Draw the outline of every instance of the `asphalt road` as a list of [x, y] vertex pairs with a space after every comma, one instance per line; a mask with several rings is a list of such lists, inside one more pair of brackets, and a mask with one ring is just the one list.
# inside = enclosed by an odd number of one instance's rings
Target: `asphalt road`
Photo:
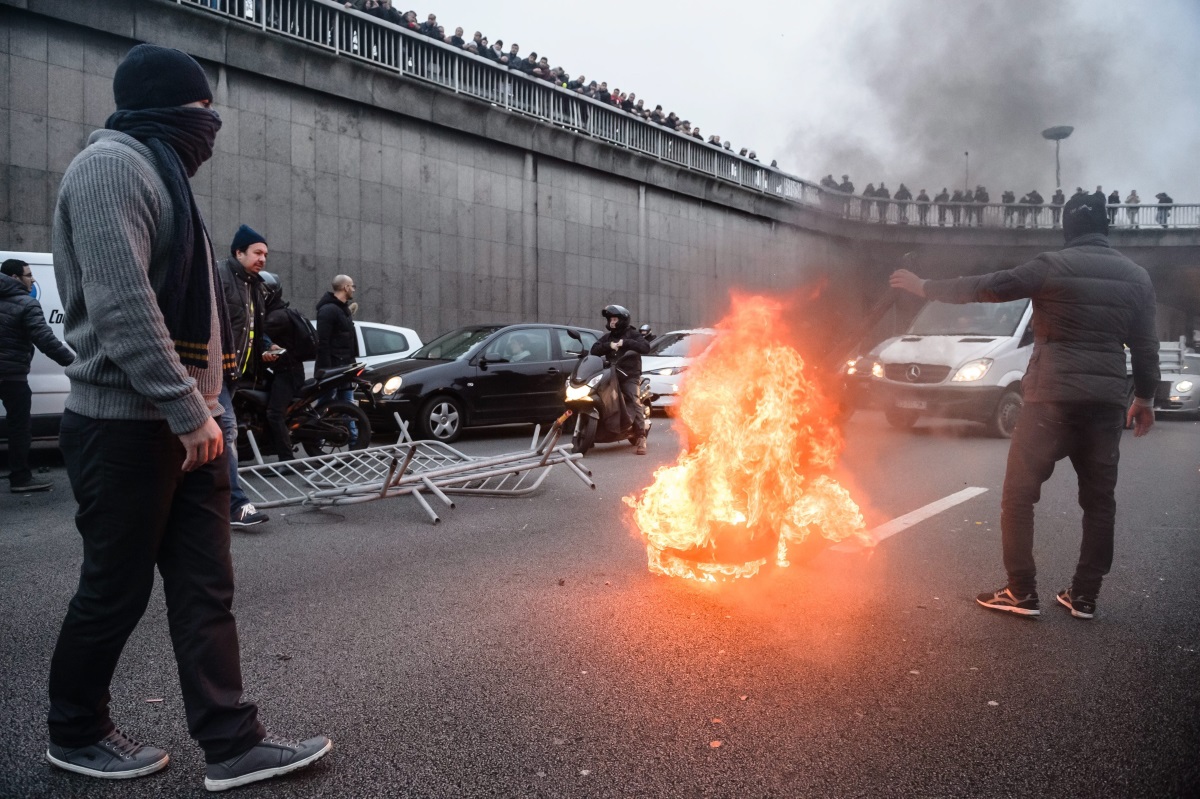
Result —
[[[656, 420], [647, 458], [626, 447], [602, 446], [587, 457], [599, 489], [591, 491], [560, 466], [531, 499], [464, 499], [434, 527], [410, 497], [322, 512], [274, 511], [271, 523], [233, 536], [245, 684], [269, 728], [292, 738], [327, 733], [336, 746], [316, 767], [244, 790], [239, 795], [269, 797], [1059, 797], [1190, 796], [1200, 792], [1200, 600], [1197, 596], [1200, 423], [1161, 421], [1148, 438], [1124, 440], [1115, 564], [1093, 623], [1072, 619], [1052, 598], [1070, 577], [1080, 537], [1072, 471], [1064, 463], [1046, 487], [1037, 517], [1043, 617], [1032, 621], [980, 609], [972, 597], [1004, 583], [999, 552], [999, 490], [1007, 445], [966, 424], [924, 422], [911, 432], [892, 431], [878, 413], [861, 413], [849, 423], [843, 475], [874, 526], [972, 485], [989, 490], [855, 555], [810, 547], [785, 568], [739, 584], [707, 586], [650, 575], [620, 500], [675, 457], [675, 439], [666, 420]], [[203, 796], [203, 754], [187, 737], [160, 592], [125, 650], [112, 691], [113, 714], [121, 728], [172, 752], [170, 768], [147, 778], [114, 785], [56, 771], [43, 762], [46, 667], [77, 574], [80, 550], [66, 476], [52, 451], [39, 452], [56, 490], [26, 499], [0, 494], [0, 712], [8, 742], [0, 748], [0, 797]], [[459, 446], [472, 454], [523, 448], [527, 430], [478, 434]]]

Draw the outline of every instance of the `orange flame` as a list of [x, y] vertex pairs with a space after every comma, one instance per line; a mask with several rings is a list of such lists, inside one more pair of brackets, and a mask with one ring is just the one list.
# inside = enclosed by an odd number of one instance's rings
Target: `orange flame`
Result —
[[691, 365], [682, 388], [678, 414], [686, 444], [675, 464], [656, 470], [652, 484], [637, 495], [624, 498], [647, 549], [651, 572], [706, 581], [754, 576], [770, 559], [780, 566], [788, 566], [788, 550], [815, 533], [834, 542], [854, 536], [866, 542], [863, 516], [845, 488], [830, 476], [844, 441], [832, 420], [834, 410], [813, 381], [804, 376], [805, 364], [798, 351], [786, 344], [788, 332], [781, 320], [783, 303], [763, 297], [734, 297], [731, 313], [717, 325], [720, 334], [702, 357]]

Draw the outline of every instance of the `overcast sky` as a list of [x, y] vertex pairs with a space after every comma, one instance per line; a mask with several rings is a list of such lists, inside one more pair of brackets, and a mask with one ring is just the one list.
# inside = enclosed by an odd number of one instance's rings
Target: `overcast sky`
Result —
[[581, 73], [676, 112], [702, 129], [757, 151], [761, 160], [813, 181], [828, 173], [849, 173], [858, 190], [883, 179], [893, 191], [902, 180], [913, 190], [962, 187], [969, 153], [970, 185], [986, 184], [995, 203], [1005, 188], [1022, 195], [1034, 187], [1048, 197], [1054, 186], [1054, 145], [1039, 136], [1046, 127], [1071, 124], [1076, 130], [1062, 145], [1062, 181], [1069, 195], [1075, 186], [1137, 189], [1144, 203], [1164, 189], [1180, 202], [1200, 200], [1200, 0], [746, 0], [718, 3], [713, 0], [585, 3], [520, 0], [425, 0], [429, 5], [415, 7], [421, 19], [432, 10], [449, 31], [462, 24], [469, 39], [475, 29], [544, 56], [573, 75]]

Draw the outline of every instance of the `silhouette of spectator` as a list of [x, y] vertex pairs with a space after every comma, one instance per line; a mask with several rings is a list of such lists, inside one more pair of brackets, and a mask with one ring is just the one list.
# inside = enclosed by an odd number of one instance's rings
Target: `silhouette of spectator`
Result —
[[1035, 188], [1027, 196], [1027, 202], [1030, 204], [1031, 226], [1035, 228], [1039, 227], [1039, 219], [1041, 207], [1044, 203], [1044, 199]]
[[1107, 196], [1109, 222], [1111, 226], [1115, 224], [1118, 211], [1116, 207], [1121, 202], [1119, 190], [1115, 189]]
[[891, 194], [882, 181], [875, 190], [876, 204], [880, 223], [886, 223], [887, 219], [887, 210], [890, 203]]
[[934, 197], [934, 201], [937, 205], [938, 226], [944, 226], [946, 217], [946, 204], [949, 202], [950, 196], [946, 187], [943, 187], [940, 193]]
[[916, 197], [917, 209], [919, 221], [919, 225], [924, 226], [928, 226], [928, 215], [930, 199], [923, 187]]
[[973, 190], [967, 190], [964, 194], [962, 200], [964, 204], [963, 211], [963, 222], [965, 226], [971, 226], [974, 212], [974, 194]]
[[862, 198], [860, 206], [860, 216], [862, 221], [870, 221], [871, 217], [871, 203], [876, 194], [875, 189], [873, 184], [869, 183], [862, 193]]
[[897, 202], [897, 209], [898, 223], [904, 225], [908, 225], [908, 204], [912, 199], [912, 195], [910, 191], [902, 181], [898, 188], [894, 198]]
[[1059, 227], [1061, 222], [1062, 207], [1065, 202], [1065, 196], [1059, 186], [1052, 196], [1051, 200], [1052, 212], [1052, 223], [1055, 228]]
[[990, 201], [990, 196], [985, 187], [981, 185], [976, 187], [974, 198], [975, 205], [974, 212], [977, 226], [983, 226], [983, 217], [985, 208]]
[[1012, 227], [1015, 210], [1014, 206], [1016, 202], [1016, 197], [1014, 192], [1010, 190], [1005, 190], [1001, 196], [1001, 201], [1004, 205], [1003, 220], [1004, 227]]
[[1131, 190], [1130, 194], [1126, 197], [1125, 202], [1127, 206], [1127, 216], [1131, 227], [1136, 230], [1139, 226], [1138, 221], [1138, 216], [1139, 210], [1136, 206], [1140, 204], [1140, 199], [1135, 189]]
[[962, 206], [964, 195], [962, 191], [956, 189], [951, 197], [951, 207], [952, 221], [954, 226], [959, 226], [961, 222]]
[[1077, 196], [1081, 195], [1085, 193], [1082, 187], [1077, 187], [1073, 195], [1072, 194], [1072, 199]]
[[843, 216], [848, 218], [850, 214], [851, 199], [850, 198], [854, 193], [855, 187], [848, 174], [843, 174], [841, 183], [836, 186], [837, 190], [844, 195], [842, 203], [842, 212]]
[[1171, 209], [1174, 201], [1166, 192], [1161, 192], [1156, 195], [1158, 202], [1158, 207], [1156, 213], [1156, 221], [1164, 228], [1168, 228], [1168, 221]]

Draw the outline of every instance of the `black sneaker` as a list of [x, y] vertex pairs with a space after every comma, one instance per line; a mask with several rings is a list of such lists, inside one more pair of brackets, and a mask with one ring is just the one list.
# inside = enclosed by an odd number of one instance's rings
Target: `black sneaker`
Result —
[[37, 482], [31, 480], [27, 482], [18, 484], [14, 483], [10, 485], [10, 491], [17, 494], [47, 491], [53, 488], [53, 484], [49, 482]]
[[1074, 589], [1066, 589], [1059, 592], [1057, 596], [1058, 602], [1070, 610], [1072, 616], [1085, 620], [1094, 618], [1096, 609], [1096, 598], [1092, 596], [1080, 595], [1074, 595]]
[[269, 736], [259, 744], [242, 754], [218, 763], [208, 765], [206, 770], [205, 787], [210, 791], [221, 791], [258, 781], [272, 778], [308, 766], [328, 753], [332, 747], [332, 741], [324, 736], [318, 736], [299, 743]]
[[1007, 587], [992, 593], [984, 593], [977, 596], [976, 600], [981, 606], [991, 609], [1009, 612], [1027, 616], [1040, 616], [1040, 607], [1037, 592], [1022, 596], [1016, 595]]
[[257, 511], [253, 504], [247, 503], [234, 512], [231, 522], [231, 526], [241, 528], [253, 526], [267, 522], [270, 518], [267, 514]]
[[47, 761], [60, 769], [103, 779], [128, 779], [144, 776], [158, 771], [168, 766], [169, 756], [164, 750], [144, 745], [128, 737], [118, 729], [114, 729], [109, 735], [95, 744], [75, 748], [61, 747], [51, 742], [46, 753]]

